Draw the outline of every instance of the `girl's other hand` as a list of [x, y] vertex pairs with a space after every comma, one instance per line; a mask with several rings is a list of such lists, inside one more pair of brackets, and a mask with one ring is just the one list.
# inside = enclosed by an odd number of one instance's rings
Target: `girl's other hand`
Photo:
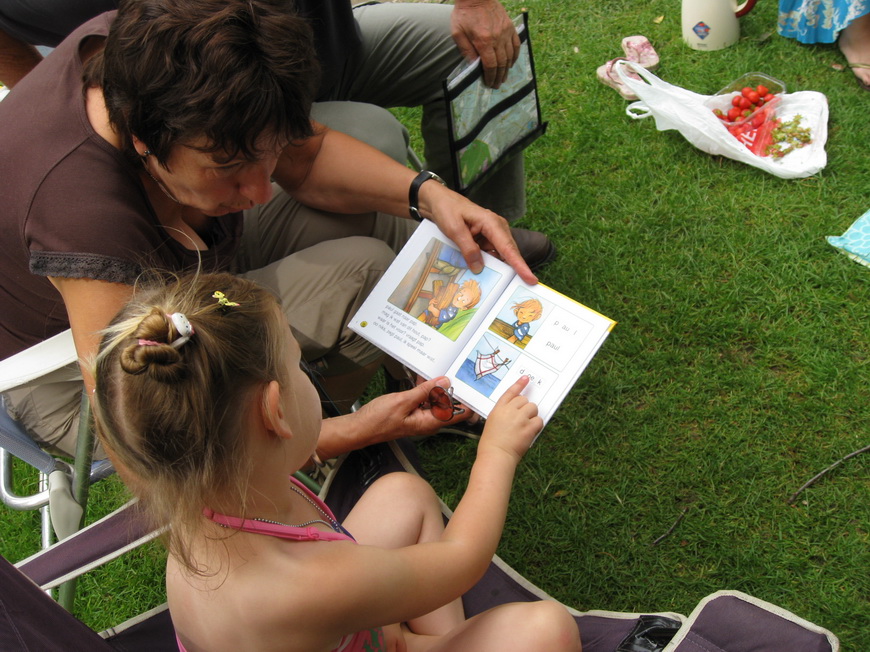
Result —
[[529, 376], [522, 376], [499, 399], [487, 419], [480, 443], [480, 447], [497, 447], [514, 456], [518, 462], [528, 450], [537, 435], [543, 427], [543, 421], [538, 415], [538, 407], [521, 394], [530, 381]]

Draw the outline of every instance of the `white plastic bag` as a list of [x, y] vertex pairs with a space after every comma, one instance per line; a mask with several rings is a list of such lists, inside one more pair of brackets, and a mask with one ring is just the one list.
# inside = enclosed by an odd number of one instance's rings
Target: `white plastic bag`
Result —
[[[619, 61], [613, 67], [625, 85], [640, 98], [628, 106], [626, 112], [633, 120], [654, 116], [658, 131], [676, 129], [693, 145], [710, 154], [723, 156], [743, 162], [785, 179], [808, 177], [823, 169], [827, 160], [824, 148], [827, 137], [828, 104], [824, 94], [814, 91], [803, 91], [784, 94], [777, 110], [776, 116], [788, 121], [797, 115], [801, 116], [801, 127], [810, 128], [813, 142], [780, 158], [757, 156], [735, 138], [705, 103], [711, 98], [665, 82], [641, 66], [629, 61]], [[629, 76], [633, 72], [642, 79]]]

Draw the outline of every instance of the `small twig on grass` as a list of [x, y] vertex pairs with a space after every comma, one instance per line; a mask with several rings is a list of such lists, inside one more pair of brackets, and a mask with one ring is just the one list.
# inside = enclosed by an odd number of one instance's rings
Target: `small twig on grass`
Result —
[[790, 505], [794, 503], [800, 493], [812, 485], [829, 472], [841, 464], [849, 459], [867, 451], [870, 450], [870, 444], [849, 454], [832, 464], [812, 478], [803, 485], [795, 492], [794, 492], [786, 503]]
[[687, 506], [682, 511], [679, 516], [669, 529], [662, 535], [653, 541], [651, 545], [655, 546], [659, 544], [663, 540], [671, 534], [676, 528], [685, 516], [689, 509]]

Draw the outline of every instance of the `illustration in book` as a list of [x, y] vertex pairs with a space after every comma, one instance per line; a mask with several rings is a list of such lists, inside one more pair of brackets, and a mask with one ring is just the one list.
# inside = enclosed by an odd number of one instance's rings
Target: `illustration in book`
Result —
[[469, 270], [464, 259], [459, 251], [436, 238], [432, 238], [389, 298], [391, 304], [429, 326], [451, 340], [456, 341], [477, 312], [477, 307], [482, 299], [490, 294], [501, 277], [494, 270], [486, 269], [476, 276]]
[[490, 330], [506, 338], [508, 342], [515, 344], [521, 348], [525, 348], [532, 338], [535, 324], [541, 318], [544, 308], [541, 300], [530, 293], [526, 293], [527, 298], [522, 298], [522, 290], [517, 295], [518, 301], [508, 308], [502, 310], [490, 326]]
[[529, 285], [523, 282], [510, 266], [484, 253], [485, 267], [478, 275], [471, 272], [457, 247], [430, 222], [424, 220], [349, 323], [350, 328], [426, 379], [442, 375], [449, 377], [456, 397], [480, 415], [487, 416], [503, 392], [522, 375], [531, 378], [523, 393], [537, 405], [546, 424], [615, 325], [614, 321], [543, 284]]
[[513, 361], [502, 352], [499, 344], [484, 334], [474, 349], [458, 370], [456, 375], [457, 379], [472, 387], [483, 396], [490, 397], [503, 380]]

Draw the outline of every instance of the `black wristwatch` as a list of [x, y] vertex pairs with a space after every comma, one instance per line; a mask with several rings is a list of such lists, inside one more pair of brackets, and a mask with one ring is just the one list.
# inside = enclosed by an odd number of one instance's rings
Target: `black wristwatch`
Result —
[[418, 221], [422, 221], [423, 217], [420, 213], [418, 205], [419, 201], [418, 195], [420, 186], [427, 181], [431, 179], [436, 181], [443, 185], [447, 185], [436, 173], [426, 170], [422, 170], [413, 180], [409, 189], [409, 212], [411, 217]]

